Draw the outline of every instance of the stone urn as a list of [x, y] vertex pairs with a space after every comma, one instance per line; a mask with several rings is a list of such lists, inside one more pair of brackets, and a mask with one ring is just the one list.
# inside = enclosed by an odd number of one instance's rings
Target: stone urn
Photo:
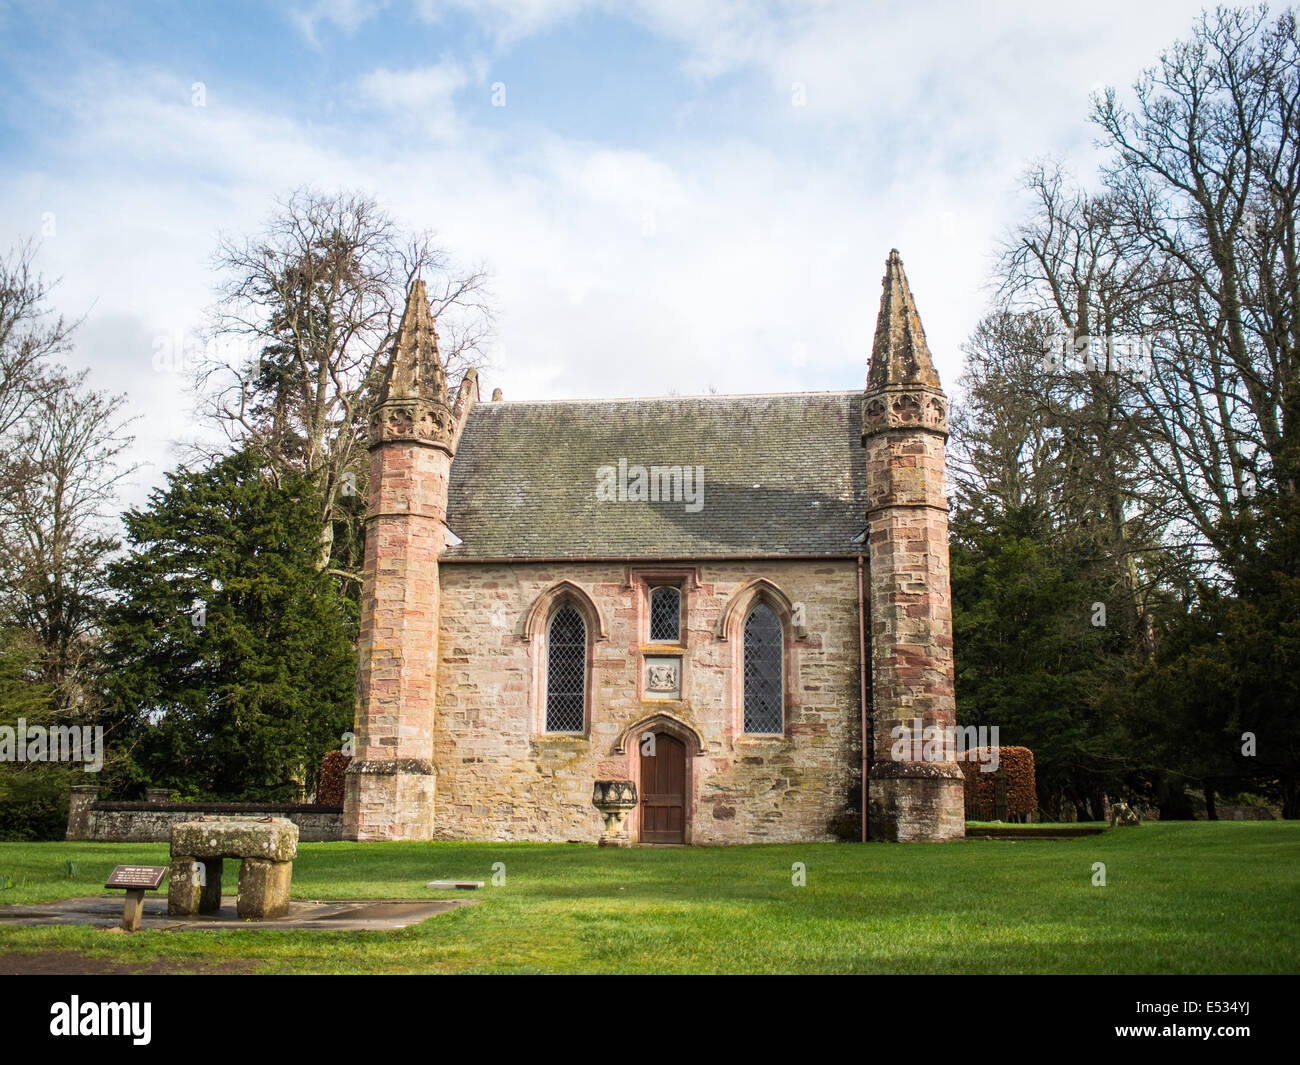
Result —
[[599, 846], [627, 846], [628, 842], [623, 833], [624, 822], [627, 815], [638, 803], [635, 784], [628, 780], [605, 780], [595, 782], [592, 802], [605, 819], [605, 833], [599, 842]]

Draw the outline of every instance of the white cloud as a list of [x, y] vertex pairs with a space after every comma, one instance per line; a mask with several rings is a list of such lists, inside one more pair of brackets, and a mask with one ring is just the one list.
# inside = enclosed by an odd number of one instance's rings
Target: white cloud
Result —
[[597, 0], [415, 0], [415, 11], [420, 19], [429, 24], [441, 24], [449, 11], [469, 14], [487, 29], [499, 49], [504, 49], [536, 33], [604, 5]]
[[375, 68], [359, 80], [359, 91], [362, 99], [380, 109], [402, 115], [405, 121], [412, 122], [431, 136], [442, 138], [450, 137], [455, 129], [455, 94], [470, 82], [469, 74], [461, 63], [448, 59], [435, 65], [396, 71], [383, 67]]
[[[487, 117], [457, 112], [456, 95], [486, 76], [481, 60], [449, 53], [432, 65], [353, 72], [345, 85], [366, 107], [326, 107], [308, 121], [213, 74], [204, 108], [191, 107], [188, 79], [101, 65], [62, 86], [23, 86], [63, 118], [48, 145], [53, 163], [38, 171], [8, 160], [0, 180], [0, 243], [34, 233], [44, 212], [55, 211], [59, 233], [42, 248], [42, 266], [62, 278], [59, 309], [88, 316], [78, 356], [104, 387], [127, 389], [144, 419], [137, 427], [145, 460], [166, 467], [169, 443], [195, 431], [184, 377], [152, 368], [153, 343], [159, 335], [197, 332], [213, 293], [207, 263], [218, 231], [251, 232], [283, 194], [301, 184], [369, 190], [411, 228], [433, 227], [456, 258], [490, 267], [499, 315], [495, 363], [483, 380], [513, 399], [692, 392], [857, 388], [863, 386], [886, 254], [900, 247], [943, 380], [951, 388], [960, 367], [959, 347], [983, 310], [990, 249], [1013, 216], [1013, 177], [1027, 159], [1050, 150], [1089, 153], [1085, 98], [1094, 81], [1127, 82], [1190, 24], [1190, 14], [1129, 10], [1123, 30], [1107, 24], [1115, 8], [990, 17], [965, 7], [939, 6], [930, 17], [838, 5], [778, 9], [773, 19], [746, 5], [700, 5], [658, 0], [641, 5], [639, 19], [681, 45], [682, 64], [698, 81], [698, 99], [713, 106], [712, 81], [740, 71], [759, 72], [757, 93], [731, 135], [620, 147], [533, 127], [505, 134]], [[575, 3], [488, 6], [483, 17], [499, 40], [517, 40], [576, 14]], [[356, 32], [370, 8], [346, 4], [313, 7], [310, 24]], [[790, 81], [807, 81], [808, 108], [791, 113]]]
[[353, 34], [366, 22], [387, 7], [387, 0], [318, 0], [308, 7], [291, 9], [289, 19], [310, 45], [319, 45], [318, 28], [321, 24], [330, 24], [349, 35]]

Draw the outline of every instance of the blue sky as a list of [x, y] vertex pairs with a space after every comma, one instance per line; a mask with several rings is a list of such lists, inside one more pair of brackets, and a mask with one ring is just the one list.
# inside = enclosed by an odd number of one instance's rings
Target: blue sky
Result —
[[152, 367], [158, 337], [197, 335], [213, 296], [209, 260], [217, 234], [254, 232], [277, 198], [302, 185], [366, 190], [410, 228], [433, 228], [455, 260], [490, 270], [498, 321], [483, 384], [516, 399], [858, 388], [863, 384], [886, 254], [900, 248], [945, 385], [953, 391], [964, 342], [984, 308], [991, 257], [1020, 210], [1016, 177], [1035, 157], [1057, 155], [1086, 177], [1095, 165], [1088, 95], [1104, 84], [1123, 89], [1194, 21], [1195, 3], [737, 3], [705, 0], [329, 1], [296, 4], [0, 3], [0, 248], [38, 236], [42, 270], [59, 279], [57, 309], [83, 321], [74, 358], [101, 386], [129, 393], [143, 468], [127, 497], [137, 502], [196, 430], [184, 376]]

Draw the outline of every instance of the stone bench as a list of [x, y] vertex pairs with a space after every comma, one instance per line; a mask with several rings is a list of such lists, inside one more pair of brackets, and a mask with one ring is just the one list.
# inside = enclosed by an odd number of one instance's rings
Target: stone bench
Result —
[[182, 822], [171, 827], [171, 861], [167, 911], [172, 917], [216, 912], [220, 909], [223, 858], [241, 859], [236, 910], [240, 918], [259, 919], [282, 917], [288, 913], [292, 860], [296, 855], [298, 827], [285, 819], [248, 820], [220, 819]]

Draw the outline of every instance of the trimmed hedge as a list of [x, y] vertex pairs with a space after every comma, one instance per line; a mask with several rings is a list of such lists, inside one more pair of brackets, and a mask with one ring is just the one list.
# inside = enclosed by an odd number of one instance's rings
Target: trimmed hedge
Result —
[[66, 794], [61, 797], [42, 795], [29, 799], [0, 802], [0, 841], [11, 842], [45, 841], [64, 840], [67, 828], [68, 803]]
[[[966, 757], [959, 760], [965, 779], [965, 815], [967, 820], [990, 821], [994, 820], [1023, 821], [1031, 819], [1038, 807], [1033, 752], [1025, 747], [1003, 746], [998, 748], [985, 748], [966, 751]], [[993, 750], [997, 751], [997, 771], [981, 772], [981, 767], [989, 761]]]
[[325, 753], [321, 763], [316, 799], [317, 805], [341, 807], [344, 803], [345, 793], [345, 774], [352, 757], [336, 750]]

